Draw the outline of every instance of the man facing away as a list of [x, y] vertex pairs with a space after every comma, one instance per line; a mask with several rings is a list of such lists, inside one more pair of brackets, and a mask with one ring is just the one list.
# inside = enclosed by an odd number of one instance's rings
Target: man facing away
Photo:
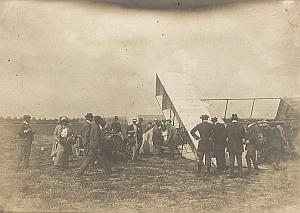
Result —
[[105, 127], [106, 123], [103, 118], [99, 116], [95, 116], [94, 118], [94, 122], [91, 123], [90, 140], [88, 147], [88, 151], [86, 155], [85, 155], [81, 166], [77, 174], [79, 176], [83, 175], [83, 174], [87, 168], [90, 163], [94, 163], [97, 158], [97, 160], [99, 165], [102, 165], [103, 168], [107, 177], [111, 174], [111, 167], [106, 155], [103, 149], [103, 144], [105, 141]]
[[[213, 124], [209, 123], [208, 120], [209, 116], [207, 115], [203, 115], [199, 118], [203, 119], [201, 123], [196, 125], [190, 132], [193, 137], [197, 140], [198, 140], [197, 154], [198, 160], [198, 172], [201, 173], [202, 162], [205, 154], [205, 164], [207, 168], [207, 174], [210, 175], [211, 165], [211, 159], [213, 146], [212, 142], [213, 128]], [[195, 133], [198, 132], [199, 136]]]
[[24, 161], [24, 167], [25, 169], [29, 168], [29, 160], [31, 152], [31, 148], [32, 142], [34, 138], [34, 133], [31, 128], [30, 123], [31, 116], [29, 115], [24, 115], [23, 118], [23, 120], [20, 126], [20, 129], [17, 134], [19, 135], [19, 154], [17, 164], [17, 171], [18, 169], [19, 171], [21, 162]]
[[245, 130], [242, 124], [239, 123], [237, 114], [232, 114], [231, 121], [226, 127], [226, 134], [228, 142], [227, 147], [227, 152], [229, 153], [230, 167], [230, 176], [233, 177], [234, 171], [234, 165], [235, 159], [237, 160], [239, 176], [240, 178], [242, 175], [242, 153], [244, 150], [243, 143], [243, 139], [245, 139]]
[[81, 132], [82, 142], [84, 149], [84, 153], [85, 155], [88, 151], [88, 145], [90, 141], [91, 121], [92, 123], [93, 118], [93, 114], [91, 113], [87, 113], [85, 116], [86, 120], [84, 124]]
[[225, 154], [226, 140], [225, 125], [218, 122], [218, 118], [214, 117], [210, 119], [211, 120], [214, 126], [213, 127], [213, 137], [214, 153], [216, 158], [217, 168], [219, 172], [223, 172], [226, 168]]

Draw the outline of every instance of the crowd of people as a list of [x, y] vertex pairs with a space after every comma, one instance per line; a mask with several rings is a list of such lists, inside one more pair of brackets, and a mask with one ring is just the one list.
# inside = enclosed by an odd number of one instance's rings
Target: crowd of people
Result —
[[279, 164], [284, 152], [286, 151], [291, 144], [287, 142], [282, 122], [275, 122], [262, 121], [250, 122], [245, 125], [239, 122], [238, 114], [233, 114], [228, 124], [219, 123], [217, 117], [211, 118], [211, 122], [208, 123], [209, 115], [201, 115], [202, 122], [193, 128], [190, 133], [198, 142], [197, 152], [198, 162], [198, 172], [201, 172], [203, 165], [202, 161], [205, 155], [205, 165], [207, 169], [207, 174], [210, 174], [211, 166], [211, 159], [213, 155], [216, 159], [217, 170], [222, 173], [226, 170], [225, 150], [229, 155], [229, 166], [230, 176], [234, 177], [234, 169], [235, 161], [237, 162], [238, 172], [238, 176], [243, 176], [242, 169], [242, 153], [246, 150], [247, 152], [245, 158], [247, 165], [247, 172], [248, 174], [252, 173], [252, 163], [254, 168], [254, 173], [258, 174], [260, 163], [269, 163], [273, 166], [274, 170], [279, 170]]
[[[196, 147], [198, 171], [201, 175], [204, 165], [206, 168], [206, 174], [211, 175], [212, 156], [216, 158], [216, 166], [218, 173], [222, 173], [227, 170], [226, 159], [226, 151], [229, 155], [229, 170], [230, 176], [234, 176], [234, 170], [235, 160], [237, 163], [238, 175], [242, 177], [242, 154], [245, 148], [247, 152], [245, 156], [248, 169], [247, 173], [252, 173], [252, 164], [256, 175], [259, 170], [259, 164], [265, 162], [271, 163], [275, 171], [279, 169], [279, 165], [282, 154], [289, 145], [285, 136], [285, 131], [282, 123], [276, 122], [261, 121], [251, 122], [246, 125], [239, 122], [238, 114], [232, 114], [230, 122], [226, 124], [220, 123], [216, 117], [209, 119], [209, 115], [203, 115], [199, 118], [203, 121], [198, 124], [190, 131], [190, 135], [198, 142], [198, 147]], [[148, 130], [152, 129], [153, 153], [160, 156], [166, 148], [170, 151], [171, 160], [175, 160], [175, 154], [178, 150], [178, 146], [186, 143], [183, 134], [188, 132], [175, 128], [171, 119], [160, 121], [156, 119], [145, 127], [143, 123], [143, 118], [133, 119], [131, 124], [128, 127], [124, 138], [122, 131], [122, 127], [116, 115], [114, 121], [108, 126], [104, 118], [100, 116], [95, 116], [91, 113], [87, 113], [80, 134], [81, 142], [83, 146], [84, 150], [82, 162], [77, 175], [79, 176], [83, 175], [89, 165], [97, 162], [103, 168], [106, 175], [109, 176], [112, 171], [110, 162], [107, 151], [104, 146], [105, 139], [108, 133], [120, 137], [122, 141], [126, 141], [127, 145], [130, 151], [131, 161], [137, 161], [143, 141], [143, 133]], [[54, 130], [53, 143], [51, 154], [53, 158], [54, 166], [61, 170], [69, 168], [69, 161], [73, 146], [76, 140], [68, 118], [64, 116], [59, 118], [58, 123]], [[29, 160], [32, 142], [34, 138], [34, 132], [30, 125], [31, 116], [25, 114], [18, 133], [20, 140], [20, 151], [16, 169], [20, 169], [21, 162], [24, 161], [24, 168], [29, 168]], [[205, 164], [202, 162], [205, 156]]]

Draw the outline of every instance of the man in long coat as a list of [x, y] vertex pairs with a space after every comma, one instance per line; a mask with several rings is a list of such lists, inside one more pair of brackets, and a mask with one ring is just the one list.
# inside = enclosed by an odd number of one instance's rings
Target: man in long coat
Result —
[[242, 176], [242, 153], [244, 150], [243, 143], [243, 139], [245, 139], [245, 130], [242, 124], [239, 123], [237, 114], [232, 114], [231, 121], [226, 127], [226, 134], [228, 142], [227, 147], [227, 152], [229, 152], [230, 168], [230, 175], [233, 176], [234, 170], [234, 165], [235, 159], [237, 160], [239, 176]]
[[28, 168], [29, 168], [29, 160], [31, 152], [31, 148], [32, 142], [34, 138], [34, 133], [31, 128], [30, 123], [31, 116], [29, 115], [24, 115], [23, 118], [23, 120], [20, 126], [20, 129], [17, 134], [19, 135], [19, 154], [17, 164], [17, 171], [20, 167], [20, 165], [23, 160], [25, 169]]
[[85, 116], [86, 120], [84, 124], [81, 132], [82, 144], [84, 148], [84, 156], [88, 151], [88, 147], [89, 147], [88, 145], [90, 142], [91, 123], [93, 119], [93, 114], [91, 113], [87, 113]]
[[214, 118], [211, 118], [211, 120], [214, 126], [213, 127], [213, 140], [214, 150], [214, 154], [216, 158], [217, 168], [220, 172], [224, 171], [226, 169], [225, 152], [226, 142], [226, 138], [225, 125], [218, 122], [218, 120], [215, 116]]
[[83, 175], [83, 174], [87, 168], [90, 163], [94, 163], [97, 158], [98, 164], [102, 166], [105, 172], [106, 176], [109, 176], [111, 173], [111, 167], [106, 155], [103, 149], [103, 144], [105, 140], [105, 123], [104, 119], [99, 116], [94, 116], [94, 121], [91, 125], [90, 140], [88, 151], [86, 155], [85, 155], [81, 166], [77, 174], [79, 176]]
[[[205, 164], [207, 168], [207, 174], [210, 175], [211, 164], [211, 160], [213, 148], [212, 138], [213, 132], [213, 124], [209, 123], [208, 120], [209, 116], [207, 115], [202, 115], [201, 117], [202, 121], [201, 123], [196, 125], [190, 132], [193, 137], [197, 140], [198, 140], [197, 154], [198, 158], [198, 171], [200, 174], [202, 167], [202, 162], [205, 154]], [[197, 131], [199, 135], [196, 134]]]

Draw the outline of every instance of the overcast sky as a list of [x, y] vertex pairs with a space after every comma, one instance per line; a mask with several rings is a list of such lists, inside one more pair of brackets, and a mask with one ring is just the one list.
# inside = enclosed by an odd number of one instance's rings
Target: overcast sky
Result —
[[300, 64], [300, 2], [284, 1], [251, 2], [212, 6], [190, 10], [186, 8], [178, 9], [136, 8], [115, 4], [102, 4], [91, 1], [0, 1], [0, 116], [20, 116], [26, 112], [36, 117], [55, 117], [62, 115], [81, 117], [87, 112], [106, 115], [125, 114], [133, 111], [138, 114], [155, 114], [159, 112], [155, 99], [155, 72], [183, 71], [187, 73], [199, 87], [203, 96], [209, 97], [299, 96]]

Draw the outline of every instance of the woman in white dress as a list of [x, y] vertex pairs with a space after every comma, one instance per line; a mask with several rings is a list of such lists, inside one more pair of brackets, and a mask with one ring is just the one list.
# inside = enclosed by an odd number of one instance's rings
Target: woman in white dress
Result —
[[51, 156], [54, 157], [54, 166], [58, 167], [60, 169], [67, 169], [69, 166], [69, 157], [72, 151], [72, 146], [74, 138], [73, 131], [71, 127], [69, 125], [69, 119], [65, 116], [61, 118], [60, 124], [56, 126], [54, 133], [54, 142], [52, 150]]

